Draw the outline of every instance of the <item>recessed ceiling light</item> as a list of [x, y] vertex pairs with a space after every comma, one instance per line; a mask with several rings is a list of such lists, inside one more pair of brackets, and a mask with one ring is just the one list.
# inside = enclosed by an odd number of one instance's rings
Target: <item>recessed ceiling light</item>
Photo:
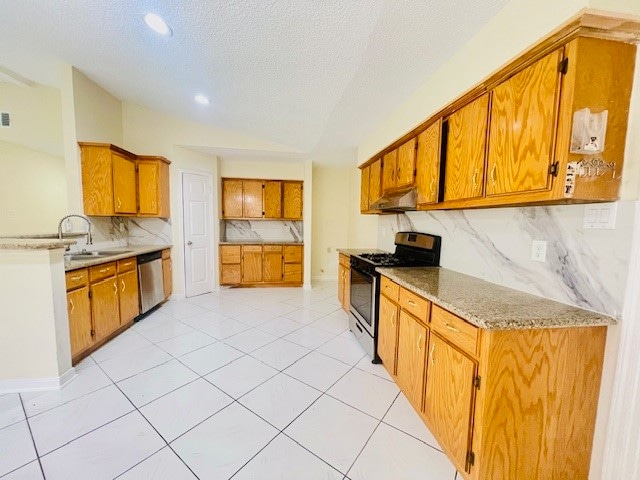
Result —
[[152, 13], [147, 13], [144, 18], [145, 23], [153, 30], [158, 33], [165, 36], [171, 36], [172, 32], [171, 28], [167, 24], [159, 15]]
[[211, 103], [210, 99], [203, 95], [196, 95], [194, 98], [197, 103], [204, 105], [208, 105]]

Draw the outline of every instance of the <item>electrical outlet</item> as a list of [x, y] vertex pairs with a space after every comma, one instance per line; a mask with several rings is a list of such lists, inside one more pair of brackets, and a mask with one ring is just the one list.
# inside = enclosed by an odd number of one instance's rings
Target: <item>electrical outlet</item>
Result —
[[331, 247], [327, 247], [327, 253], [331, 253]]
[[16, 218], [16, 210], [12, 209], [8, 209], [7, 212], [7, 217], [12, 218]]
[[531, 260], [544, 263], [546, 260], [546, 256], [547, 242], [542, 240], [533, 240], [532, 244], [531, 255]]

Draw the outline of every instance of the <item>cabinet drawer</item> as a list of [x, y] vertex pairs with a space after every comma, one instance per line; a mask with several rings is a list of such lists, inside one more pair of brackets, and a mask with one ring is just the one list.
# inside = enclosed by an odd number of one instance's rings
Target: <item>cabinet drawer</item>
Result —
[[171, 257], [170, 253], [170, 249], [165, 249], [163, 250], [162, 251], [162, 259], [167, 259]]
[[340, 254], [339, 257], [339, 264], [344, 266], [348, 268], [350, 268], [350, 257], [344, 254]]
[[223, 245], [220, 247], [221, 263], [224, 264], [239, 264], [241, 261], [241, 245]]
[[89, 268], [89, 278], [91, 283], [94, 283], [105, 278], [112, 276], [116, 274], [116, 262], [112, 262], [94, 266]]
[[474, 356], [476, 356], [479, 329], [440, 307], [433, 304], [431, 319], [431, 328], [436, 331], [459, 348]]
[[242, 280], [241, 269], [241, 264], [231, 264], [229, 265], [224, 265], [221, 267], [220, 280], [221, 285], [240, 284]]
[[399, 301], [401, 308], [410, 313], [419, 320], [427, 324], [430, 310], [430, 302], [415, 294], [403, 288], [400, 288]]
[[66, 278], [66, 290], [69, 291], [84, 286], [88, 285], [88, 271], [85, 267], [84, 269], [80, 269], [66, 272], [65, 276]]
[[399, 293], [400, 287], [395, 283], [386, 277], [382, 276], [381, 279], [381, 292], [390, 299], [396, 302], [398, 302]]
[[297, 284], [302, 283], [302, 264], [284, 264], [284, 279], [285, 283], [293, 283]]
[[289, 246], [284, 246], [284, 257], [285, 263], [302, 263], [302, 257], [303, 247], [295, 245], [296, 246], [287, 245]]
[[243, 245], [242, 248], [242, 252], [245, 253], [261, 253], [262, 251], [262, 246], [260, 245]]
[[136, 257], [132, 257], [130, 258], [117, 261], [117, 272], [120, 273], [126, 272], [128, 271], [135, 270], [137, 265], [137, 261]]
[[281, 245], [264, 245], [263, 247], [263, 251], [266, 252], [282, 252], [283, 248], [283, 246]]

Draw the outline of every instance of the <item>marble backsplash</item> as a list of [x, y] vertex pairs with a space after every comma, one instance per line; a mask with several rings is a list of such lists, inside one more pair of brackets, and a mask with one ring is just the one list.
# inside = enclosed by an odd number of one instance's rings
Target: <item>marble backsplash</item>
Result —
[[82, 237], [78, 239], [78, 243], [70, 248], [74, 251], [85, 248], [96, 249], [130, 245], [139, 245], [172, 244], [171, 220], [152, 218], [110, 217], [89, 217], [92, 227], [93, 244], [87, 248], [86, 239]]
[[220, 220], [220, 241], [254, 241], [258, 242], [263, 241], [288, 242], [303, 242], [303, 221], [274, 221], [262, 220], [258, 221], [240, 220]]
[[[378, 236], [378, 247], [391, 252], [394, 248], [394, 234], [399, 231], [417, 231], [440, 235], [442, 239], [441, 266], [501, 285], [588, 309], [609, 314], [617, 318], [621, 317], [631, 247], [635, 202], [618, 202], [616, 230], [583, 230], [584, 205], [419, 212], [410, 212], [379, 217]], [[546, 263], [531, 261], [532, 240], [547, 240]]]

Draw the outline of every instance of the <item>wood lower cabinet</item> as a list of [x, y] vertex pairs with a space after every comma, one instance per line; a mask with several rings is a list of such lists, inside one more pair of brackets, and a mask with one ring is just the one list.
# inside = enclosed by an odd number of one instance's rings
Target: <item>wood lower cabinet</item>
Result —
[[343, 309], [348, 313], [350, 310], [350, 282], [351, 278], [350, 261], [349, 255], [339, 254], [338, 277], [338, 299]]
[[269, 283], [284, 282], [283, 249], [282, 245], [265, 245], [263, 248], [262, 258], [263, 266], [263, 281]]
[[120, 327], [120, 311], [118, 289], [117, 278], [114, 276], [98, 282], [92, 283], [90, 287], [92, 316], [94, 326], [95, 338], [96, 342], [108, 336]]
[[483, 330], [433, 303], [428, 311], [428, 317], [417, 319], [406, 308], [422, 313], [424, 309], [416, 295], [383, 276], [381, 282], [378, 354], [386, 367], [464, 479], [469, 480], [522, 480], [588, 479], [606, 336], [606, 327], [588, 327], [503, 330]]
[[421, 406], [423, 402], [426, 367], [426, 353], [429, 333], [428, 328], [411, 315], [405, 311], [401, 309], [399, 320], [396, 375], [396, 381], [411, 403], [417, 406]]
[[89, 296], [89, 288], [86, 286], [67, 292], [67, 302], [70, 336], [71, 352], [72, 358], [92, 345], [93, 341], [92, 334], [91, 311], [91, 306]]
[[169, 248], [162, 251], [163, 282], [163, 288], [164, 298], [167, 299], [171, 296], [172, 292], [172, 261]]
[[303, 245], [272, 244], [262, 245], [240, 245], [226, 244], [220, 246], [220, 285], [251, 286], [275, 286], [282, 285], [297, 286], [303, 283]]
[[389, 373], [395, 378], [396, 374], [396, 365], [398, 342], [399, 310], [399, 306], [382, 294], [380, 297], [378, 335], [377, 352], [378, 356]]

